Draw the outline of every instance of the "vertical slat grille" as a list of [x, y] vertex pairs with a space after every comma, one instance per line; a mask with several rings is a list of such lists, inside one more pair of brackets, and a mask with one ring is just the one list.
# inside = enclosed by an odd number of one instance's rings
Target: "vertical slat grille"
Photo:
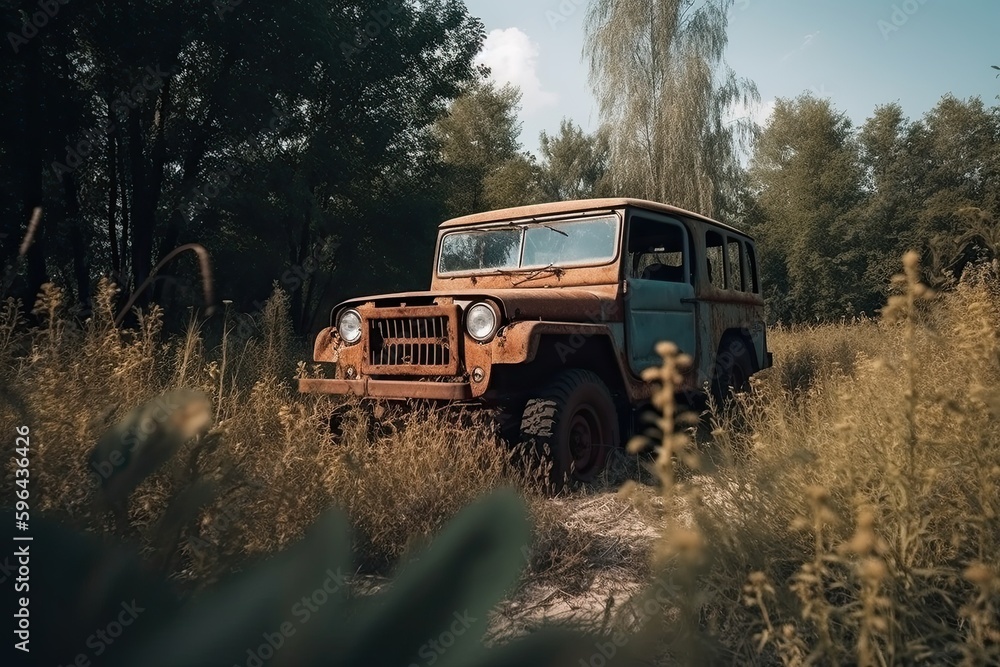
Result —
[[441, 316], [369, 319], [369, 365], [376, 367], [447, 367], [451, 365], [453, 352], [449, 335], [449, 316]]

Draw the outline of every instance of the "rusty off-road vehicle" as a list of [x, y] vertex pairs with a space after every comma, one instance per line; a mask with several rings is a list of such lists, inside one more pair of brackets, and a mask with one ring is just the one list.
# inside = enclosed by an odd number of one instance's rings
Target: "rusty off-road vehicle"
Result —
[[315, 339], [314, 360], [337, 364], [333, 379], [300, 379], [300, 390], [381, 399], [419, 399], [480, 404], [500, 408], [508, 437], [551, 452], [553, 479], [591, 480], [602, 470], [609, 450], [626, 440], [638, 410], [648, 403], [655, 387], [639, 378], [642, 371], [661, 362], [654, 349], [658, 341], [671, 340], [696, 362], [686, 378], [684, 391], [697, 392], [706, 387], [720, 395], [745, 386], [753, 373], [770, 366], [755, 242], [744, 233], [708, 218], [667, 205], [634, 199], [600, 199], [564, 202], [499, 210], [452, 219], [440, 226], [430, 291], [371, 296], [347, 301], [333, 309], [331, 325]]

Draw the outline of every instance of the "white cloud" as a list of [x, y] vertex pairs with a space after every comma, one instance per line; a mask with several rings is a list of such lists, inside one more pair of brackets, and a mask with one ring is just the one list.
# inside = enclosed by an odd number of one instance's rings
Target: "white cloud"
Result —
[[762, 127], [765, 125], [773, 113], [776, 105], [776, 99], [773, 98], [759, 103], [751, 103], [750, 105], [736, 104], [731, 107], [726, 118], [727, 122], [735, 122], [733, 121], [749, 118]]
[[554, 105], [559, 97], [554, 93], [544, 90], [537, 73], [538, 48], [525, 33], [515, 27], [501, 30], [497, 29], [490, 32], [486, 39], [482, 50], [476, 59], [477, 64], [481, 63], [490, 67], [493, 79], [500, 84], [511, 83], [519, 87], [522, 93], [522, 107], [526, 114]]

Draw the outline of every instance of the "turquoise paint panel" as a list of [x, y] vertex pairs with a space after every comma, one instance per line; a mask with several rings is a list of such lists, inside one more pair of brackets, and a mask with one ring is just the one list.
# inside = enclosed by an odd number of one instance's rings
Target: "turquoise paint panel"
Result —
[[694, 304], [684, 302], [694, 298], [694, 288], [691, 284], [653, 280], [629, 279], [626, 294], [627, 313], [626, 320], [626, 332], [629, 348], [629, 360], [632, 371], [637, 374], [650, 367], [660, 365], [661, 359], [655, 352], [655, 345], [662, 341], [673, 341], [683, 353], [697, 356]]

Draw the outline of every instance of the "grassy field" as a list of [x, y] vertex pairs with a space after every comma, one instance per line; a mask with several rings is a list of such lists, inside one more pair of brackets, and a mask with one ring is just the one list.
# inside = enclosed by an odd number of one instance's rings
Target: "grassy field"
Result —
[[[920, 283], [914, 256], [881, 319], [774, 330], [769, 335], [777, 366], [759, 376], [731, 412], [709, 425], [668, 434], [655, 460], [622, 453], [599, 485], [548, 500], [494, 437], [486, 416], [425, 411], [393, 418], [373, 430], [360, 410], [349, 411], [342, 438], [331, 435], [326, 421], [334, 404], [327, 398], [296, 394], [292, 377], [322, 371], [302, 362], [285, 324], [286, 298], [278, 293], [259, 316], [261, 335], [247, 341], [228, 336], [212, 350], [194, 323], [185, 336], [165, 338], [157, 308], [144, 313], [136, 330], [114, 328], [111, 287], [102, 285], [93, 317], [80, 324], [64, 313], [58, 288], [48, 288], [37, 304], [45, 326], [27, 331], [11, 303], [0, 316], [0, 414], [5, 423], [29, 423], [33, 429], [35, 509], [88, 532], [123, 532], [97, 502], [97, 485], [86, 461], [94, 442], [135, 406], [173, 387], [192, 387], [211, 396], [214, 420], [207, 436], [188, 444], [132, 494], [126, 533], [185, 590], [197, 590], [298, 539], [326, 506], [342, 506], [355, 526], [355, 552], [361, 576], [384, 577], [413, 547], [423, 544], [466, 504], [492, 489], [514, 486], [526, 497], [536, 526], [521, 587], [497, 615], [498, 634], [523, 632], [544, 621], [556, 598], [586, 600], [565, 614], [601, 633], [655, 631], [651, 660], [753, 664], [997, 664], [1000, 653], [1000, 280], [986, 269], [936, 296]], [[180, 532], [179, 549], [163, 552], [164, 507], [198, 480], [212, 490], [206, 505]], [[665, 592], [653, 618], [636, 613], [646, 586]], [[13, 473], [8, 467], [3, 494], [13, 494]], [[663, 393], [662, 406], [672, 413], [671, 391]], [[677, 361], [667, 354], [664, 378]]]
[[[755, 392], [742, 398], [736, 415], [716, 427], [713, 441], [737, 460], [706, 475], [694, 475], [674, 491], [692, 510], [688, 529], [697, 534], [696, 586], [705, 599], [693, 621], [721, 644], [715, 648], [746, 662], [794, 664], [995, 664], [1000, 657], [998, 554], [1000, 550], [1000, 421], [1000, 299], [996, 275], [983, 271], [944, 295], [935, 295], [919, 282], [915, 256], [911, 256], [881, 320], [773, 331], [770, 339], [779, 365], [757, 382]], [[668, 558], [675, 550], [666, 534], [663, 544]]]

